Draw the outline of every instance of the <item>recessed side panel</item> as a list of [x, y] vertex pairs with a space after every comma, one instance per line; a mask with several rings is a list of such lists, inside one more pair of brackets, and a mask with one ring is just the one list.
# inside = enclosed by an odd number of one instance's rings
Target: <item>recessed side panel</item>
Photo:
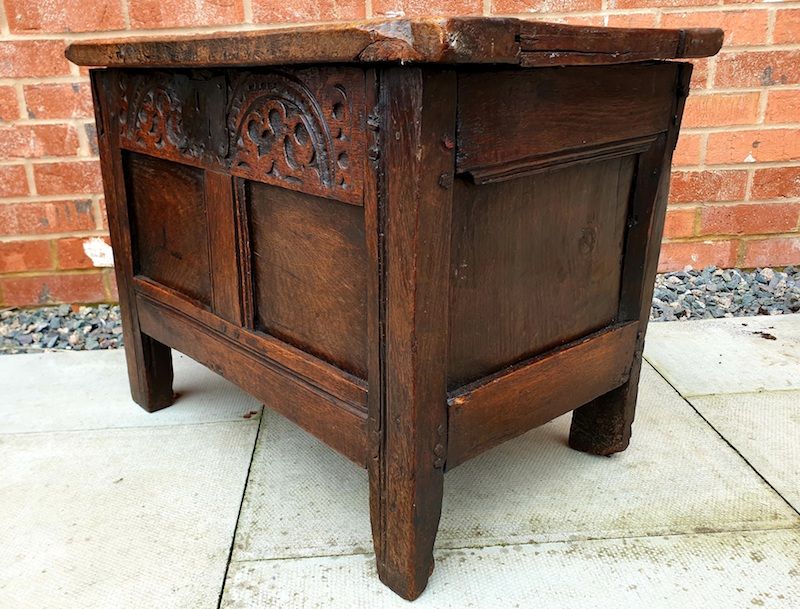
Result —
[[618, 309], [626, 221], [636, 155], [595, 162], [585, 163], [495, 183], [476, 185], [460, 179], [455, 183], [451, 261], [450, 336], [448, 387], [452, 389], [612, 324]]
[[209, 250], [203, 170], [169, 161], [130, 152], [124, 154], [127, 193], [132, 218], [134, 273], [144, 276], [207, 305], [211, 304], [211, 278], [209, 260]]
[[349, 372], [366, 379], [367, 328], [366, 315], [366, 253], [363, 208], [345, 203], [249, 181], [245, 185], [253, 298], [253, 327], [328, 361]]

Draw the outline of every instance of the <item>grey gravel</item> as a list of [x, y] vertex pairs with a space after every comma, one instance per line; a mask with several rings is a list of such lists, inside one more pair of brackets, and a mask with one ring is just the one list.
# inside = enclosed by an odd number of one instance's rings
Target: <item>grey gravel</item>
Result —
[[686, 269], [682, 271], [657, 275], [650, 320], [667, 321], [763, 315], [780, 315], [800, 312], [800, 269], [790, 266], [782, 270], [767, 268], [745, 271], [737, 269], [719, 269], [713, 266], [700, 270]]
[[56, 350], [79, 350], [112, 349], [123, 346], [123, 340], [119, 307], [115, 305], [81, 306], [60, 305], [31, 309], [11, 309], [0, 311], [0, 353], [29, 353]]
[[[701, 270], [686, 269], [682, 271], [657, 275], [650, 319], [657, 321], [667, 321], [763, 315], [778, 315], [800, 312], [800, 269], [790, 266], [781, 271], [769, 268], [746, 271], [735, 269], [720, 269], [712, 266]], [[75, 306], [65, 305], [28, 309], [9, 309], [0, 311], [0, 353], [24, 353], [54, 350], [81, 350], [114, 349], [124, 345], [118, 305]]]

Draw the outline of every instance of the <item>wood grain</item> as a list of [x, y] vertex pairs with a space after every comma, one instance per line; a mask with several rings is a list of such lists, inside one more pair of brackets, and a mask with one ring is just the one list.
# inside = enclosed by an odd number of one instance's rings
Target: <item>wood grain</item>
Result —
[[596, 147], [599, 155], [605, 146], [666, 131], [670, 124], [676, 67], [672, 64], [555, 69], [489, 71], [484, 69], [467, 72], [459, 76], [459, 115], [457, 168], [460, 173], [481, 170], [504, 171], [509, 165], [546, 163], [549, 158], [576, 150], [585, 153]]
[[241, 387], [272, 409], [282, 414], [362, 467], [366, 466], [366, 415], [310, 385], [288, 376], [265, 359], [258, 357], [240, 343], [210, 329], [202, 324], [159, 301], [152, 300], [140, 294], [136, 299], [142, 330], [162, 343], [167, 344], [198, 361]]
[[459, 179], [455, 184], [451, 264], [450, 327], [448, 387], [452, 389], [608, 325], [614, 320], [618, 309], [622, 257], [635, 156], [630, 156], [585, 164], [493, 184], [476, 186]]
[[125, 354], [132, 399], [149, 413], [168, 407], [173, 403], [173, 368], [170, 348], [141, 332], [133, 287], [134, 261], [133, 227], [129, 213], [123, 158], [119, 142], [116, 87], [114, 75], [101, 71], [92, 71], [91, 79], [99, 150], [101, 157], [101, 168], [111, 241], [114, 253], [114, 265], [116, 282], [119, 290], [121, 315], [126, 345]]
[[199, 36], [143, 37], [74, 42], [66, 51], [67, 58], [82, 66], [157, 66], [161, 67], [278, 65], [311, 63], [408, 62], [458, 64], [479, 63], [538, 65], [612, 64], [646, 60], [711, 56], [720, 50], [723, 36], [722, 29], [663, 29], [602, 28], [530, 21], [501, 17], [453, 17], [379, 20], [294, 26], [247, 32], [233, 32]]
[[449, 440], [447, 460], [448, 469], [500, 443], [576, 408], [624, 383], [629, 376], [639, 323], [630, 322], [608, 328], [514, 367], [452, 393], [449, 398]]
[[237, 251], [237, 240], [235, 216], [235, 207], [232, 180], [230, 176], [220, 172], [206, 171], [204, 175], [204, 185], [207, 217], [212, 288], [212, 311], [231, 323], [241, 324], [243, 320], [241, 297], [241, 281]]
[[215, 332], [241, 344], [243, 348], [251, 351], [259, 357], [268, 360], [275, 368], [280, 369], [287, 375], [297, 377], [305, 383], [312, 385], [346, 403], [353, 408], [366, 412], [367, 408], [367, 387], [366, 382], [310, 354], [272, 337], [247, 329], [226, 321], [179, 293], [142, 277], [135, 277], [132, 282], [136, 293], [144, 296], [155, 302], [160, 302], [187, 317], [195, 320]]
[[382, 581], [403, 598], [414, 599], [423, 592], [433, 567], [433, 547], [441, 511], [444, 461], [447, 446], [446, 369], [450, 232], [452, 197], [453, 145], [455, 133], [455, 73], [415, 68], [398, 68], [382, 71], [378, 85], [377, 132], [381, 150], [375, 171], [378, 219], [370, 225], [378, 227], [377, 284], [371, 291], [379, 295], [376, 333], [384, 338], [371, 348], [377, 349], [378, 370], [370, 370], [369, 383], [370, 438], [373, 443], [369, 468], [371, 518], [378, 573]]
[[254, 295], [254, 327], [326, 360], [362, 378], [367, 377], [366, 297], [366, 259], [363, 208], [250, 182], [246, 188], [249, 221], [250, 263]]
[[658, 139], [649, 151], [640, 156], [629, 224], [625, 258], [623, 262], [623, 278], [618, 319], [623, 320], [637, 320], [639, 325], [629, 380], [625, 384], [591, 401], [574, 412], [570, 432], [569, 443], [572, 448], [593, 454], [608, 455], [625, 450], [630, 442], [635, 412], [645, 336], [651, 305], [667, 205], [671, 162], [678, 135], [692, 70], [691, 64], [681, 64], [676, 68], [675, 87], [676, 93], [671, 111], [673, 118], [669, 131]]
[[143, 275], [185, 294], [210, 307], [212, 298], [208, 229], [205, 200], [204, 177], [202, 170], [168, 161], [132, 153], [126, 156], [126, 175], [128, 187], [128, 202], [133, 219], [135, 273]]

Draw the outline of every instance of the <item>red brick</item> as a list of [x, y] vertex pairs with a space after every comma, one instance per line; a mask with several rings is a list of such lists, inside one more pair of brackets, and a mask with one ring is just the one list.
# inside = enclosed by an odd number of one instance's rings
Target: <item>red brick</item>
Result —
[[22, 306], [53, 303], [87, 303], [104, 302], [107, 298], [103, 282], [103, 274], [98, 272], [75, 274], [58, 274], [29, 277], [12, 277], [0, 278], [0, 286], [3, 296], [3, 305], [8, 306]]
[[[129, 0], [129, 7], [131, 28], [154, 28], [198, 26], [241, 23], [244, 18], [242, 0], [171, 0], [167, 2], [163, 0]], [[292, 4], [291, 0], [282, 4]]]
[[94, 230], [95, 224], [92, 209], [91, 201], [77, 201], [33, 202], [0, 205], [0, 235], [7, 235], [12, 236], [30, 234], [44, 234], [90, 230]]
[[714, 265], [719, 267], [728, 268], [735, 266], [737, 245], [736, 241], [722, 240], [724, 241], [676, 242], [670, 242], [662, 243], [658, 267], [658, 272], [663, 272], [680, 270], [687, 266], [691, 266], [695, 268], [703, 268], [709, 265]]
[[717, 0], [608, 0], [608, 8], [613, 9], [651, 8], [683, 7], [681, 6], [697, 6], [717, 4]]
[[603, 17], [600, 15], [575, 15], [567, 14], [557, 17], [552, 17], [548, 15], [547, 21], [572, 25], [603, 26]]
[[656, 27], [656, 13], [631, 13], [629, 14], [615, 14], [607, 15], [605, 25], [609, 27], [630, 27], [649, 28]]
[[34, 164], [34, 174], [37, 191], [43, 195], [54, 195], [78, 193], [87, 194], [102, 193], [102, 186], [99, 163], [95, 161], [84, 161], [82, 162], [70, 162], [39, 164]]
[[682, 127], [701, 127], [756, 124], [758, 117], [759, 95], [756, 91], [751, 93], [730, 94], [690, 95], [686, 102], [682, 123]]
[[272, 0], [252, 0], [253, 22], [258, 23], [311, 21], [363, 19], [366, 15], [365, 4], [362, 0], [293, 0], [289, 2], [276, 2]]
[[6, 273], [41, 270], [51, 270], [53, 265], [49, 241], [20, 241], [0, 243], [0, 273]]
[[73, 32], [124, 29], [124, 23], [121, 0], [92, 0], [90, 4], [83, 0], [59, 0], [55, 2], [24, 0], [5, 0], [6, 12], [11, 32], [16, 33], [60, 32]]
[[68, 156], [77, 154], [79, 144], [76, 131], [73, 127], [65, 125], [22, 125], [9, 127], [0, 127], [0, 159], [21, 158], [36, 158], [46, 156]]
[[700, 148], [701, 140], [701, 136], [693, 134], [680, 134], [673, 156], [673, 165], [677, 167], [684, 166], [690, 166], [699, 164], [701, 152]]
[[103, 229], [108, 230], [108, 222], [106, 206], [104, 198], [99, 198], [99, 205], [101, 225]]
[[772, 199], [784, 197], [800, 197], [800, 167], [778, 167], [772, 168], [757, 169], [754, 173], [754, 177], [751, 192], [751, 199], [755, 200], [762, 199]]
[[[92, 260], [85, 254], [84, 245], [90, 238], [66, 238], [56, 241], [58, 261], [58, 268], [64, 270], [95, 268]], [[102, 239], [109, 244], [107, 237]]]
[[768, 92], [767, 104], [765, 117], [766, 123], [796, 123], [800, 122], [800, 90], [784, 90], [782, 91], [774, 90]]
[[685, 59], [685, 63], [691, 63], [693, 67], [691, 76], [690, 87], [690, 91], [695, 92], [693, 91], [703, 90], [708, 88], [708, 73], [709, 60], [706, 58], [697, 58], [689, 61]]
[[709, 206], [701, 210], [700, 235], [745, 235], [789, 232], [796, 229], [800, 215], [800, 203], [789, 203], [785, 204], [747, 204], [727, 206]]
[[34, 119], [93, 118], [93, 112], [91, 92], [89, 84], [76, 82], [69, 84], [50, 84], [28, 85], [24, 86], [24, 94], [28, 117]]
[[776, 18], [774, 30], [774, 42], [778, 44], [795, 44], [800, 42], [800, 9], [789, 9], [785, 10], [778, 10], [776, 13]]
[[768, 14], [766, 10], [756, 10], [750, 9], [738, 11], [710, 11], [698, 12], [692, 11], [668, 13], [663, 14], [660, 26], [666, 28], [699, 27], [715, 27], [722, 28], [725, 33], [724, 46], [740, 46], [766, 43]]
[[[491, 13], [508, 14], [524, 13], [529, 14], [540, 14], [576, 11], [599, 11], [602, 6], [602, 0], [492, 0]], [[424, 8], [431, 5], [421, 0], [415, 0], [414, 4], [418, 5], [422, 10], [417, 14], [424, 14]], [[449, 7], [453, 2], [449, 1], [440, 3], [443, 8], [442, 13], [449, 13]], [[384, 0], [377, 0], [387, 5], [392, 3]], [[481, 1], [478, 6], [482, 6]]]
[[69, 64], [64, 55], [65, 46], [64, 41], [42, 40], [18, 41], [0, 41], [0, 77], [24, 78], [63, 75], [69, 74]]
[[108, 292], [109, 296], [111, 302], [119, 302], [119, 294], [115, 276], [113, 269], [108, 269], [104, 271], [104, 274], [108, 288]]
[[21, 165], [11, 165], [9, 166], [0, 166], [0, 197], [6, 197], [23, 196], [29, 194], [28, 184], [24, 167]]
[[749, 268], [772, 266], [800, 265], [800, 236], [795, 237], [777, 237], [760, 240], [754, 240], [746, 242], [743, 266]]
[[695, 209], [668, 209], [666, 214], [663, 238], [668, 239], [690, 237], [694, 235], [694, 224], [696, 212]]
[[707, 156], [706, 163], [722, 163], [762, 162], [795, 160], [800, 159], [800, 129], [775, 129], [771, 130], [713, 133], [709, 134]]
[[20, 117], [20, 109], [16, 91], [14, 87], [10, 86], [0, 86], [0, 120], [5, 121], [9, 121], [17, 119]]
[[707, 170], [705, 171], [677, 171], [672, 173], [669, 198], [672, 203], [680, 203], [718, 201], [734, 201], [743, 199], [745, 195], [747, 178], [747, 172], [742, 170]]
[[757, 88], [775, 85], [795, 84], [800, 83], [800, 50], [790, 51], [746, 51], [721, 53], [718, 58], [714, 86], [719, 88], [728, 87], [752, 87]]

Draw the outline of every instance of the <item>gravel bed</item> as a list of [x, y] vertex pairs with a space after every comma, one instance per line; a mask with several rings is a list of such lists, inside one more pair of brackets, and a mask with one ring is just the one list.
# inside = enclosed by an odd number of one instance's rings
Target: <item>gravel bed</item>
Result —
[[46, 350], [80, 350], [113, 349], [123, 346], [123, 340], [119, 306], [103, 304], [104, 305], [73, 307], [69, 305], [63, 305], [30, 309], [10, 309], [0, 312], [0, 353], [15, 353], [38, 352]]
[[[762, 315], [776, 315], [800, 312], [800, 269], [788, 267], [782, 271], [765, 268], [750, 272], [736, 269], [720, 269], [709, 267], [702, 270], [687, 270], [657, 275], [651, 317], [655, 321], [666, 321]], [[123, 346], [119, 307], [115, 305], [79, 306], [62, 305], [30, 309], [11, 309], [0, 311], [0, 353], [21, 353], [51, 350], [82, 350], [113, 349]]]
[[712, 266], [699, 271], [690, 269], [657, 275], [650, 320], [661, 321], [786, 314], [800, 312], [800, 268], [786, 267], [783, 271], [765, 268], [747, 272], [737, 269], [718, 269]]

